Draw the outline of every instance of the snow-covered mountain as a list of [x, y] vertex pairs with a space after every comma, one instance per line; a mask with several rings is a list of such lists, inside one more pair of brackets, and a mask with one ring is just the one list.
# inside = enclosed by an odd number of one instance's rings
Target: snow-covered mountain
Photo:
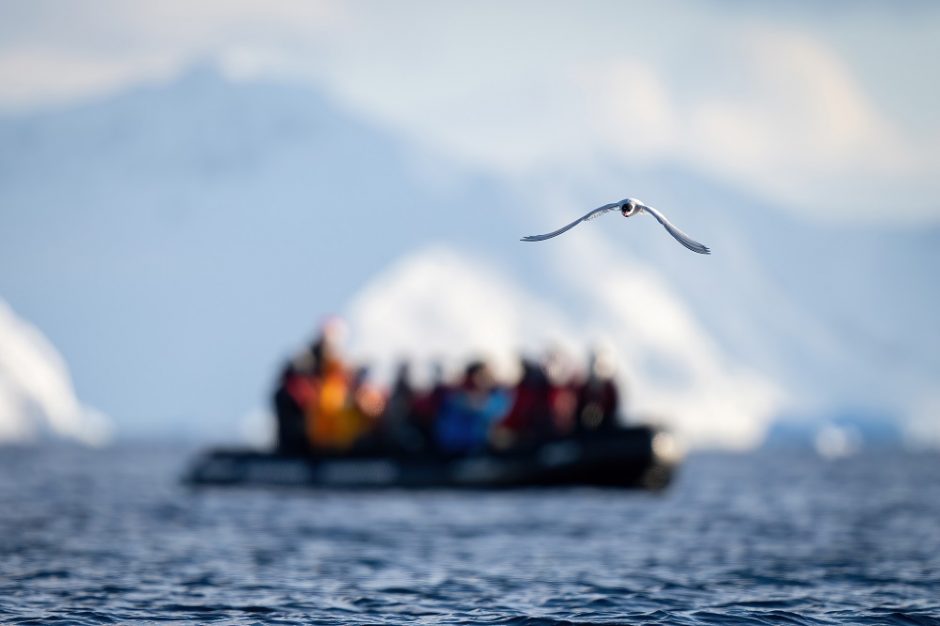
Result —
[[62, 439], [97, 445], [105, 443], [110, 436], [111, 426], [108, 418], [94, 409], [81, 404], [76, 397], [67, 369], [61, 357], [40, 331], [17, 316], [4, 302], [0, 301], [0, 444], [31, 442], [40, 439]]
[[263, 401], [279, 361], [310, 335], [324, 314], [339, 311], [369, 277], [424, 240], [445, 240], [458, 245], [483, 242], [477, 249], [491, 249], [495, 232], [512, 232], [509, 196], [500, 185], [460, 173], [408, 146], [403, 140], [348, 116], [310, 90], [266, 84], [234, 85], [201, 68], [168, 85], [149, 86], [73, 108], [2, 120], [0, 130], [0, 295], [49, 336], [71, 367], [80, 396], [114, 417], [123, 432], [227, 434], [243, 412]]
[[[630, 171], [602, 157], [578, 174], [550, 170], [526, 180], [504, 180], [473, 172], [403, 137], [358, 118], [324, 96], [305, 88], [265, 83], [231, 83], [208, 69], [197, 69], [167, 84], [150, 85], [74, 107], [0, 119], [0, 295], [47, 334], [70, 364], [79, 396], [113, 416], [124, 433], [192, 433], [224, 439], [236, 436], [235, 421], [263, 402], [278, 361], [308, 336], [324, 313], [349, 312], [354, 349], [377, 360], [392, 360], [406, 345], [465, 350], [495, 347], [537, 349], [540, 342], [562, 342], [575, 351], [598, 341], [616, 348], [637, 412], [669, 417], [694, 441], [745, 445], [757, 441], [766, 423], [783, 410], [826, 411], [861, 405], [890, 411], [925, 433], [936, 433], [940, 340], [936, 275], [940, 231], [863, 228], [797, 220], [776, 206], [720, 185], [683, 168]], [[544, 244], [521, 244], [517, 237], [554, 228], [583, 210], [625, 195], [638, 196], [663, 209], [685, 230], [714, 249], [712, 257], [692, 255], [669, 239], [652, 219], [609, 217]]]
[[[444, 357], [443, 365], [456, 365], [460, 355], [484, 354], [509, 375], [520, 353], [540, 357], [547, 349], [560, 350], [574, 367], [583, 367], [586, 349], [600, 349], [614, 356], [626, 402], [634, 419], [667, 423], [693, 445], [749, 447], [758, 443], [767, 424], [784, 400], [778, 384], [743, 364], [729, 360], [668, 284], [646, 266], [621, 263], [621, 259], [599, 239], [569, 249], [567, 267], [553, 270], [559, 289], [529, 290], [505, 275], [502, 267], [463, 253], [440, 247], [418, 250], [372, 280], [356, 297], [349, 312], [353, 327], [361, 330], [354, 348], [371, 361], [390, 369], [392, 359], [405, 354], [425, 363]], [[564, 306], [569, 300], [578, 300], [579, 307]]]
[[684, 212], [670, 214], [688, 232], [711, 245], [716, 253], [703, 264], [693, 257], [671, 254], [672, 241], [655, 235], [656, 223], [615, 233], [620, 251], [638, 262], [651, 262], [676, 290], [731, 359], [751, 365], [784, 385], [790, 395], [789, 410], [814, 414], [866, 407], [923, 422], [928, 431], [940, 432], [940, 414], [935, 413], [938, 395], [935, 382], [940, 379], [940, 283], [935, 279], [940, 265], [940, 227], [910, 228], [800, 220], [775, 204], [724, 187], [686, 170], [626, 171], [613, 167], [588, 182], [571, 182], [568, 188], [623, 185], [660, 206], [685, 208]]

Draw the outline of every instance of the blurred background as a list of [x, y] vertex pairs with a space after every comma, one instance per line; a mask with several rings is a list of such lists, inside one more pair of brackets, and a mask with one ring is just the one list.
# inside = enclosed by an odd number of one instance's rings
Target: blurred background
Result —
[[[269, 431], [269, 395], [279, 364], [313, 336], [325, 315], [339, 314], [349, 322], [348, 352], [382, 380], [398, 358], [452, 363], [486, 354], [510, 380], [517, 354], [559, 349], [581, 368], [591, 347], [613, 354], [631, 418], [666, 423], [691, 447], [746, 449], [778, 445], [813, 446], [838, 453], [866, 445], [940, 446], [940, 117], [940, 8], [935, 3], [815, 2], [483, 2], [467, 3], [290, 1], [217, 3], [0, 1], [0, 441], [263, 441]], [[595, 207], [628, 196], [642, 198], [714, 251], [706, 258], [679, 247], [653, 219], [608, 217], [541, 244], [519, 243], [519, 236], [549, 231]]]

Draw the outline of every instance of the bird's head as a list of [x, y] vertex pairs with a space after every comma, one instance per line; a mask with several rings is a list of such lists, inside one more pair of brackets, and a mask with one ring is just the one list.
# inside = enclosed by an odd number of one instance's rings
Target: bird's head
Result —
[[644, 206], [642, 202], [633, 198], [628, 198], [621, 201], [620, 206], [621, 213], [625, 217], [629, 217], [637, 213]]

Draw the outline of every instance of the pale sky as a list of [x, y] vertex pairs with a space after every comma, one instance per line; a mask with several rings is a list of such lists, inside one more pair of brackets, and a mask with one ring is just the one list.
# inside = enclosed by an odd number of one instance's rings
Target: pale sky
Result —
[[[169, 181], [142, 161], [143, 192], [112, 170], [126, 155], [95, 152], [106, 133], [85, 144], [53, 124], [48, 154], [20, 160], [16, 142], [7, 144], [9, 198], [0, 209], [7, 237], [6, 294], [13, 312], [8, 332], [35, 327], [63, 356], [31, 379], [6, 388], [7, 406], [48, 387], [69, 424], [93, 423], [78, 397], [122, 419], [182, 428], [196, 414], [221, 419], [262, 404], [280, 346], [300, 340], [318, 307], [348, 308], [364, 348], [392, 356], [411, 346], [518, 347], [509, 340], [534, 328], [586, 344], [599, 337], [622, 357], [626, 379], [636, 382], [635, 406], [653, 415], [677, 415], [686, 434], [752, 443], [786, 402], [885, 404], [937, 438], [933, 359], [883, 376], [871, 346], [898, 345], [901, 355], [930, 355], [934, 234], [940, 223], [940, 80], [940, 4], [918, 3], [690, 1], [634, 2], [184, 2], [0, 0], [0, 116], [18, 116], [110, 98], [141, 85], [167, 85], [140, 93], [142, 97], [180, 88], [192, 67], [214, 66], [234, 81], [289, 84], [290, 103], [306, 113], [323, 101], [380, 139], [402, 145], [470, 181], [445, 203], [423, 194], [406, 169], [355, 151], [338, 179], [292, 185], [284, 163], [303, 172], [319, 149], [332, 161], [332, 147], [308, 139], [294, 161], [273, 160], [264, 143], [250, 144], [265, 165], [248, 178], [204, 178], [198, 169]], [[302, 290], [257, 319], [252, 305], [231, 318], [244, 293], [289, 291], [267, 272], [284, 257], [308, 264], [326, 249], [307, 251], [284, 235], [249, 260], [238, 248], [224, 281], [205, 293], [190, 268], [208, 266], [205, 247], [183, 245], [217, 229], [204, 212], [191, 212], [190, 237], [164, 257], [164, 239], [148, 240], [146, 211], [137, 210], [137, 231], [120, 250], [100, 246], [102, 228], [117, 228], [129, 197], [153, 204], [211, 205], [217, 191], [234, 212], [220, 250], [236, 250], [272, 202], [305, 225], [324, 197], [388, 199], [399, 211], [381, 234], [360, 203], [330, 217], [341, 233], [374, 236], [375, 255], [334, 281], [325, 302]], [[702, 259], [663, 239], [664, 249], [641, 245], [641, 236], [666, 237], [655, 223], [630, 222], [609, 245], [599, 223], [549, 246], [530, 249], [515, 237], [560, 225], [573, 213], [624, 195], [638, 195], [662, 209], [717, 253]], [[177, 143], [211, 119], [223, 137], [239, 131], [240, 116], [224, 116], [231, 81], [210, 118], [180, 116], [166, 136]], [[146, 374], [125, 387], [113, 384], [136, 347], [171, 393], [152, 394]], [[448, 222], [442, 247], [411, 249], [412, 220], [433, 218]], [[82, 203], [60, 203], [85, 181], [84, 160], [96, 162], [106, 174]], [[505, 267], [487, 272], [482, 251], [461, 252], [457, 234], [501, 252]], [[42, 210], [75, 218], [76, 233], [46, 233]], [[184, 318], [160, 315], [193, 289], [202, 294]], [[69, 269], [80, 286], [71, 308], [62, 306], [61, 277]], [[841, 228], [859, 223], [909, 227], [895, 234], [864, 227], [845, 237]], [[126, 282], [114, 264], [151, 271], [146, 280]], [[191, 347], [195, 358], [180, 369], [170, 343]], [[142, 337], [123, 322], [126, 315], [163, 333]], [[72, 266], [69, 251], [95, 257], [84, 274]], [[222, 407], [206, 389], [241, 387]], [[229, 338], [251, 326], [254, 345], [233, 345]], [[384, 184], [401, 188], [376, 190], [361, 180], [389, 173]], [[135, 137], [163, 136], [161, 127], [139, 126]], [[18, 224], [36, 240], [16, 248]], [[97, 119], [111, 120], [108, 106], [92, 106]], [[779, 215], [779, 209], [806, 219], [749, 219]], [[499, 181], [490, 191], [473, 188], [478, 180]], [[393, 254], [402, 256], [391, 269], [376, 273]], [[30, 128], [30, 120], [14, 119], [7, 128]], [[74, 368], [74, 390], [59, 360]], [[842, 334], [842, 318], [862, 331]], [[430, 338], [426, 320], [441, 320]], [[188, 114], [190, 99], [173, 104]], [[273, 91], [261, 83], [244, 90]]]
[[25, 0], [0, 2], [0, 111], [22, 112], [106, 94], [136, 83], [168, 79], [195, 63], [217, 63], [232, 77], [309, 83], [368, 117], [476, 167], [524, 179], [547, 171], [588, 169], [598, 159], [613, 158], [631, 166], [672, 163], [694, 168], [816, 219], [940, 223], [940, 123], [935, 113], [940, 107], [940, 4], [913, 2], [790, 3], [785, 9], [769, 2], [476, 2], [472, 3], [287, 1], [163, 2]]

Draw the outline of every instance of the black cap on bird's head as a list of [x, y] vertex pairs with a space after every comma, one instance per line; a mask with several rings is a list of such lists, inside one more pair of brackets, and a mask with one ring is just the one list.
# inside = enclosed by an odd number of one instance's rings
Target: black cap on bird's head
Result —
[[629, 217], [637, 213], [642, 206], [644, 206], [642, 202], [634, 198], [627, 198], [620, 202], [620, 208], [621, 212], [624, 217]]

